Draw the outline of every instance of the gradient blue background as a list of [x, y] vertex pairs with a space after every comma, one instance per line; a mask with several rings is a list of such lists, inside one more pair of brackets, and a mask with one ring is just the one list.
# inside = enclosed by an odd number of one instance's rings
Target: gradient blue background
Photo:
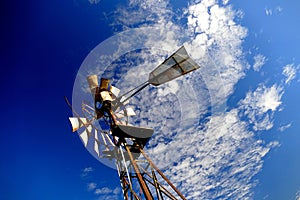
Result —
[[[86, 184], [80, 176], [84, 168], [90, 166], [97, 168], [99, 164], [84, 148], [77, 135], [71, 133], [71, 127], [67, 120], [71, 112], [64, 100], [64, 96], [71, 98], [73, 84], [77, 71], [86, 55], [100, 42], [110, 36], [112, 32], [108, 27], [107, 21], [101, 20], [99, 7], [91, 5], [88, 1], [55, 1], [14, 1], [2, 2], [0, 7], [1, 18], [1, 52], [0, 56], [1, 74], [1, 87], [2, 91], [1, 100], [1, 119], [2, 123], [0, 145], [1, 158], [0, 163], [0, 199], [87, 199], [93, 195], [87, 192]], [[118, 183], [117, 173], [104, 166], [99, 167], [106, 171], [101, 175], [103, 179], [113, 179]], [[102, 4], [100, 9], [106, 9], [112, 1]]]
[[[0, 37], [1, 50], [0, 54], [1, 78], [1, 129], [0, 150], [1, 154], [0, 167], [0, 199], [10, 200], [21, 199], [93, 199], [94, 194], [87, 192], [87, 183], [81, 175], [84, 168], [91, 166], [95, 169], [94, 179], [103, 180], [100, 184], [116, 187], [119, 183], [116, 171], [106, 167], [97, 162], [84, 148], [77, 135], [71, 133], [71, 127], [67, 120], [71, 112], [64, 100], [64, 96], [71, 98], [73, 84], [77, 71], [85, 57], [95, 46], [113, 34], [109, 25], [110, 19], [105, 18], [102, 12], [110, 13], [120, 1], [103, 1], [97, 5], [91, 5], [87, 0], [17, 1], [1, 2], [0, 19], [1, 26]], [[256, 176], [261, 180], [256, 192], [257, 200], [269, 194], [272, 199], [293, 199], [293, 191], [299, 190], [300, 183], [299, 176], [300, 157], [299, 144], [299, 113], [294, 113], [292, 109], [300, 106], [299, 83], [288, 88], [284, 98], [289, 99], [289, 106], [276, 116], [278, 121], [293, 121], [293, 126], [284, 133], [277, 132], [273, 135], [263, 136], [267, 140], [278, 139], [283, 147], [271, 152], [265, 161], [263, 173]], [[245, 16], [242, 22], [250, 31], [245, 47], [253, 45], [254, 33], [263, 28], [266, 32], [259, 38], [261, 50], [269, 57], [274, 58], [282, 57], [282, 64], [290, 61], [300, 63], [299, 51], [300, 39], [299, 30], [300, 24], [299, 5], [298, 1], [274, 1], [274, 5], [280, 3], [286, 11], [276, 20], [269, 21], [264, 12], [255, 12], [260, 4], [235, 0], [231, 2], [236, 8], [242, 8], [245, 12]], [[259, 82], [264, 77], [245, 79], [238, 84], [236, 96], [240, 95], [237, 91], [243, 91], [243, 86], [249, 83]], [[275, 69], [268, 66], [265, 71], [273, 74]], [[228, 103], [235, 104], [235, 99], [231, 98]], [[273, 4], [272, 1], [264, 1], [263, 3]], [[284, 188], [285, 183], [289, 183], [288, 188]]]

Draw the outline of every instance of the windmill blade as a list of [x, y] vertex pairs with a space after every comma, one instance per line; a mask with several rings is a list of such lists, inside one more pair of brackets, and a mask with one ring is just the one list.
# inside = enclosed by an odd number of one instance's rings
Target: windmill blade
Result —
[[98, 135], [98, 131], [96, 129], [94, 132], [94, 136], [95, 140], [99, 141]]
[[113, 134], [111, 133], [113, 132], [109, 131], [109, 135], [107, 134], [105, 134], [105, 135], [107, 139], [110, 143], [113, 147], [114, 145], [114, 144], [110, 137], [108, 136]]
[[84, 143], [84, 144], [86, 148], [88, 143], [90, 136], [91, 138], [92, 129], [93, 131], [92, 125], [88, 125], [79, 135], [83, 143]]
[[118, 96], [120, 92], [120, 89], [111, 85], [110, 88], [110, 90], [115, 97], [119, 97]]
[[86, 124], [88, 123], [88, 122], [87, 118], [73, 117], [69, 117], [69, 119], [71, 123], [72, 127], [72, 131], [74, 132], [78, 130], [78, 129], [82, 127]]
[[98, 135], [99, 133], [101, 136], [101, 138], [105, 146], [107, 147], [107, 142], [105, 138], [105, 137], [102, 132], [97, 132], [99, 131], [95, 130], [95, 133], [97, 136], [95, 136], [96, 141], [97, 140], [99, 140], [101, 139], [98, 139]]
[[84, 144], [85, 147], [87, 147], [88, 141], [88, 137], [89, 139], [87, 131], [85, 129], [83, 132], [79, 134], [79, 135], [81, 139]]
[[133, 109], [134, 108], [129, 107], [127, 107], [123, 110], [118, 111], [120, 112], [115, 112], [114, 115], [116, 118], [121, 120], [122, 119], [126, 117], [135, 116], [136, 114]]
[[[100, 154], [103, 154], [103, 151], [108, 150], [109, 150], [109, 145], [114, 146], [114, 144], [111, 139], [108, 135], [108, 133], [102, 132], [97, 129], [91, 125], [88, 125], [79, 135], [85, 147], [91, 150], [93, 149], [100, 158]], [[98, 135], [101, 134], [101, 136]]]
[[91, 92], [93, 96], [95, 96], [95, 92], [97, 87], [98, 87], [99, 83], [98, 82], [98, 76], [96, 75], [91, 75], [87, 77], [87, 79], [89, 86]]
[[99, 158], [100, 157], [100, 153], [99, 149], [101, 142], [99, 140], [98, 136], [98, 132], [95, 128], [94, 133], [94, 150], [97, 154]]
[[155, 69], [149, 74], [149, 83], [155, 86], [165, 83], [174, 79], [190, 72], [199, 68], [201, 67], [194, 61], [190, 57], [187, 52], [183, 45], [181, 48], [180, 48]]
[[98, 142], [95, 140], [94, 147], [94, 149], [98, 156], [99, 158], [100, 155]]
[[117, 118], [121, 118], [125, 117], [125, 115], [124, 110], [120, 110], [119, 112], [115, 112], [114, 114]]
[[134, 108], [128, 107], [126, 109], [127, 116], [135, 116], [136, 114], [133, 109]]

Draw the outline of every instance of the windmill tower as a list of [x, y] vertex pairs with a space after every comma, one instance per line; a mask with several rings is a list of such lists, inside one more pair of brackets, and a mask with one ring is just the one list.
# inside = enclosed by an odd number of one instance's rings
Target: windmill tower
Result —
[[135, 115], [134, 110], [128, 106], [128, 100], [149, 85], [158, 86], [199, 68], [199, 66], [191, 59], [183, 46], [182, 46], [149, 74], [149, 79], [145, 82], [129, 91], [119, 96], [120, 90], [110, 84], [110, 80], [101, 77], [99, 85], [98, 75], [92, 75], [87, 77], [90, 90], [94, 100], [93, 105], [83, 102], [81, 108], [84, 116], [80, 116], [72, 107], [68, 100], [66, 100], [73, 112], [74, 116], [69, 118], [73, 128], [73, 132], [77, 131], [86, 148], [90, 151], [96, 152], [97, 156], [104, 159], [114, 160], [117, 168], [124, 197], [125, 200], [136, 200], [145, 199], [149, 200], [156, 199], [160, 200], [167, 199], [186, 199], [163, 173], [150, 159], [143, 150], [149, 140], [154, 133], [154, 129], [133, 126], [128, 124], [128, 117]]

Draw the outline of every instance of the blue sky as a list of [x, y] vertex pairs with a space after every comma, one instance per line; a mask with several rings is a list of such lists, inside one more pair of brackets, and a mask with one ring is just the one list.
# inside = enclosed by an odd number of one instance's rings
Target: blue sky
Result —
[[[73, 85], [81, 64], [90, 51], [100, 43], [127, 28], [135, 28], [146, 25], [139, 21], [126, 21], [126, 11], [129, 5], [124, 1], [112, 1], [102, 0], [94, 4], [87, 0], [53, 1], [20, 1], [8, 2], [1, 6], [1, 24], [4, 28], [1, 32], [1, 48], [0, 61], [2, 76], [2, 126], [0, 148], [2, 160], [1, 164], [0, 199], [95, 199], [116, 193], [112, 198], [120, 197], [120, 191], [114, 189], [120, 186], [116, 171], [103, 165], [87, 152], [76, 134], [72, 133], [68, 118], [72, 113], [64, 101], [64, 96], [72, 98]], [[251, 187], [246, 195], [253, 193], [252, 199], [298, 199], [300, 191], [300, 177], [298, 172], [300, 168], [299, 104], [299, 56], [298, 48], [300, 44], [299, 27], [299, 11], [300, 5], [296, 0], [282, 1], [240, 1], [218, 2], [221, 8], [225, 7], [234, 13], [234, 21], [238, 26], [247, 29], [245, 36], [239, 32], [233, 32], [234, 50], [242, 50], [241, 54], [233, 54], [239, 59], [235, 61], [249, 66], [240, 68], [235, 79], [231, 79], [226, 88], [229, 94], [224, 96], [227, 111], [217, 116], [210, 116], [212, 124], [219, 122], [218, 116], [231, 120], [235, 112], [240, 112], [241, 120], [246, 123], [245, 127], [254, 132], [253, 136], [244, 135], [248, 142], [235, 144], [247, 145], [245, 149], [262, 152], [258, 149], [268, 150], [265, 156], [259, 157], [258, 163], [250, 162], [255, 172], [251, 178], [257, 185], [249, 183]], [[166, 9], [162, 6], [152, 10], [139, 1], [131, 1], [136, 3], [137, 9], [145, 6], [148, 14], [152, 14], [149, 22], [160, 26], [157, 17], [171, 22], [168, 31], [177, 31], [176, 19], [180, 18], [181, 23], [188, 21], [181, 9], [189, 6], [183, 1], [170, 1], [171, 8]], [[196, 169], [200, 168], [198, 164], [208, 160], [208, 157], [197, 157], [187, 152], [187, 157], [177, 159], [182, 163], [189, 157], [199, 161], [190, 161]], [[261, 125], [261, 121], [255, 122], [257, 118], [265, 119], [267, 115], [272, 126], [270, 129], [253, 130]], [[283, 68], [288, 65], [296, 70], [294, 79], [287, 82], [288, 75], [283, 75]], [[161, 44], [171, 44], [178, 45], [179, 38], [172, 36], [172, 38], [162, 38]], [[214, 191], [233, 192], [227, 189], [206, 190], [202, 187], [204, 194], [214, 198]], [[191, 54], [198, 44], [194, 39], [194, 46], [187, 42], [187, 48]], [[256, 98], [267, 99], [264, 95], [270, 94], [270, 101], [251, 101]], [[214, 170], [213, 175], [218, 174], [220, 180], [227, 180], [225, 175]], [[159, 12], [173, 10], [171, 19]], [[214, 58], [215, 67], [223, 63], [216, 54]], [[205, 141], [212, 140], [206, 133], [199, 130]], [[251, 148], [251, 142], [264, 141], [261, 145]], [[165, 88], [161, 88], [157, 95], [171, 92]], [[213, 37], [205, 27], [201, 27], [201, 31], [206, 32], [209, 37]], [[155, 136], [151, 145], [160, 140], [159, 136]], [[199, 180], [206, 182], [206, 176], [199, 175]], [[183, 191], [189, 191], [188, 184], [183, 184]], [[270, 103], [281, 102], [279, 106], [271, 107]], [[231, 68], [224, 68], [223, 76], [228, 78], [226, 71]], [[254, 69], [253, 65], [259, 61], [263, 63]], [[245, 175], [238, 184], [243, 184], [247, 177]], [[208, 48], [211, 53], [221, 53], [216, 50]], [[191, 187], [190, 191], [201, 191], [196, 187]], [[208, 179], [213, 186], [217, 179]], [[225, 163], [226, 157], [218, 157]], [[221, 38], [214, 39], [221, 44]], [[188, 26], [180, 23], [178, 27]], [[126, 74], [125, 81], [131, 77]], [[149, 5], [154, 5], [153, 1], [149, 1]], [[205, 5], [196, 1], [196, 5]], [[188, 12], [194, 12], [190, 6]], [[250, 155], [245, 160], [254, 158]], [[199, 171], [206, 173], [206, 168]], [[168, 88], [176, 87], [175, 83]], [[287, 126], [283, 132], [279, 130]], [[225, 35], [224, 41], [229, 41]], [[237, 160], [239, 155], [233, 155]], [[203, 18], [197, 18], [198, 22]], [[253, 119], [251, 113], [255, 113]], [[254, 119], [253, 123], [248, 122]], [[169, 148], [173, 148], [172, 143]], [[167, 174], [171, 175], [166, 169]]]
[[[1, 64], [3, 90], [3, 112], [2, 118], [5, 122], [5, 126], [2, 130], [1, 151], [2, 156], [1, 169], [1, 199], [88, 199], [87, 185], [81, 177], [82, 169], [92, 165], [96, 167], [98, 163], [86, 152], [77, 136], [71, 133], [71, 127], [68, 123], [68, 118], [71, 113], [64, 100], [64, 95], [71, 97], [74, 79], [81, 62], [91, 49], [99, 42], [108, 36], [109, 30], [103, 31], [101, 21], [97, 17], [97, 11], [87, 2], [63, 1], [56, 1], [46, 2], [30, 1], [24, 2], [19, 1], [4, 4], [1, 20], [5, 26], [1, 34], [2, 47]], [[116, 173], [111, 173], [104, 167], [107, 177]]]

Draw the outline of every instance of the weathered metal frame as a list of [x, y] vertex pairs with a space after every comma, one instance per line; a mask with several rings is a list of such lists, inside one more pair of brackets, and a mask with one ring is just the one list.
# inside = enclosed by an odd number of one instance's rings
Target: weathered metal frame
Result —
[[[167, 199], [178, 200], [180, 199], [185, 200], [185, 198], [179, 191], [163, 173], [157, 166], [153, 164], [153, 163], [143, 150], [144, 149], [138, 147], [140, 156], [135, 160], [130, 149], [131, 145], [124, 144], [120, 145], [125, 149], [128, 156], [127, 161], [124, 156], [118, 156], [116, 162], [116, 163], [124, 197], [125, 200], [138, 200], [142, 199], [153, 200], [153, 199], [162, 200]], [[147, 166], [145, 167], [139, 163], [142, 163]], [[138, 187], [136, 187], [135, 183], [138, 183]], [[133, 171], [127, 171], [133, 168]]]

